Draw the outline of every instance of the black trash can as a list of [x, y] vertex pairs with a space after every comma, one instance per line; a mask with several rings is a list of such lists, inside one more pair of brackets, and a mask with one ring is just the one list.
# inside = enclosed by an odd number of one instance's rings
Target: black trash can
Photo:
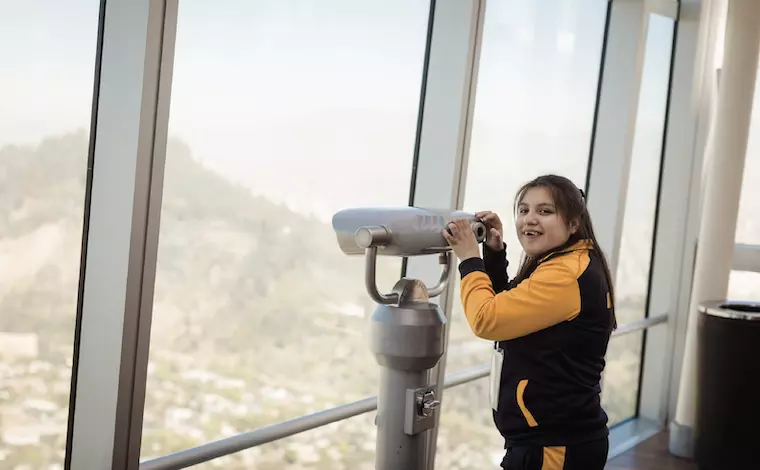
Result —
[[760, 303], [732, 301], [705, 303], [699, 307], [698, 360], [694, 459], [701, 470], [760, 469], [760, 355]]

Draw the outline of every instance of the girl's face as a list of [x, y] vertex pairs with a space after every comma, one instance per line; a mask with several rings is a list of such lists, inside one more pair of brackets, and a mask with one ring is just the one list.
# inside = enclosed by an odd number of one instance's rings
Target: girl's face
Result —
[[534, 257], [547, 252], [567, 242], [570, 236], [578, 230], [577, 222], [567, 224], [557, 211], [551, 192], [548, 188], [536, 187], [526, 191], [518, 205], [515, 221], [517, 235], [523, 249], [528, 256]]

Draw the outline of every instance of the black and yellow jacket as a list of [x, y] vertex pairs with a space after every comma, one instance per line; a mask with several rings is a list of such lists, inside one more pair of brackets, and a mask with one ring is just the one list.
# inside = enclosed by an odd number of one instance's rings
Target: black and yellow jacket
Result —
[[523, 445], [560, 446], [602, 438], [608, 434], [607, 417], [600, 404], [600, 384], [613, 317], [608, 285], [602, 265], [590, 249], [591, 241], [582, 240], [574, 244], [561, 247], [543, 257], [532, 275], [517, 285], [508, 285], [506, 272], [507, 264], [505, 250], [494, 252], [484, 245], [484, 258], [465, 259], [459, 266], [461, 277], [461, 297], [465, 314], [472, 330], [479, 337], [495, 341], [495, 346], [504, 350], [498, 406], [494, 413], [495, 423], [506, 441], [506, 446]]

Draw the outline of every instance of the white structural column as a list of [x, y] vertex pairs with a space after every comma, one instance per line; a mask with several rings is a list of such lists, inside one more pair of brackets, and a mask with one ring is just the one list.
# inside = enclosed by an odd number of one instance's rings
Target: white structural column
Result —
[[[455, 210], [462, 207], [469, 145], [472, 113], [474, 102], [477, 66], [479, 58], [485, 0], [435, 0], [432, 18], [429, 55], [421, 104], [421, 124], [418, 137], [419, 144], [410, 205], [421, 207]], [[441, 271], [437, 256], [410, 257], [406, 266], [405, 277], [421, 279], [430, 287], [436, 283]], [[447, 291], [435, 300], [445, 312], [448, 322], [450, 317], [454, 279], [457, 274], [456, 261], [452, 255], [452, 273]], [[431, 383], [436, 384], [436, 395], [442, 398], [446, 356], [445, 352], [437, 367], [431, 371]], [[428, 454], [429, 470], [433, 469], [439, 417], [436, 413], [436, 427], [428, 432]], [[448, 344], [448, 325], [444, 339]], [[446, 406], [444, 399], [441, 406]]]
[[91, 148], [79, 297], [66, 468], [73, 470], [134, 470], [138, 469], [151, 316], [168, 115], [173, 50], [176, 26], [177, 0], [110, 0], [103, 2], [100, 66], [96, 84], [93, 126], [94, 144]]
[[698, 305], [704, 301], [721, 299], [726, 296], [731, 265], [742, 180], [757, 68], [760, 36], [760, 3], [756, 0], [729, 0], [724, 59], [709, 159], [710, 165], [705, 177], [704, 204], [701, 220], [683, 366], [670, 450], [678, 456], [691, 457], [693, 453], [693, 428], [695, 421], [697, 335]]
[[587, 184], [589, 210], [593, 218], [598, 241], [608, 258], [613, 276], [616, 272], [624, 215], [633, 140], [635, 127], [643, 61], [646, 24], [646, 6], [644, 0], [617, 0], [611, 3], [607, 36], [602, 68], [601, 83], [589, 177]]

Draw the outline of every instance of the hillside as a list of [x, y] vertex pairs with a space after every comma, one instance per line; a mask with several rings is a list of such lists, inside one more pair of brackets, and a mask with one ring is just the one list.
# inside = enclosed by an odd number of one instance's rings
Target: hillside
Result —
[[[144, 459], [161, 455], [375, 394], [378, 369], [367, 348], [367, 318], [375, 307], [364, 291], [363, 258], [349, 258], [340, 253], [330, 226], [258, 197], [197, 163], [184, 143], [171, 139], [167, 154], [142, 454]], [[86, 132], [48, 138], [35, 147], [8, 146], [0, 150], [0, 329], [5, 347], [0, 348], [0, 451], [11, 468], [24, 462], [37, 469], [62, 461], [76, 302], [87, 146]], [[254, 462], [259, 469], [308, 469], [371, 468], [374, 449], [373, 413], [204, 465], [199, 468], [243, 469]], [[471, 404], [484, 396], [483, 388], [475, 385], [450, 396], [441, 443], [470, 440], [469, 463], [488, 464], [491, 451], [501, 452], [487, 412], [471, 416]], [[398, 277], [400, 260], [385, 258], [378, 268], [379, 285], [386, 291]], [[446, 448], [440, 459], [458, 461], [466, 449]]]

